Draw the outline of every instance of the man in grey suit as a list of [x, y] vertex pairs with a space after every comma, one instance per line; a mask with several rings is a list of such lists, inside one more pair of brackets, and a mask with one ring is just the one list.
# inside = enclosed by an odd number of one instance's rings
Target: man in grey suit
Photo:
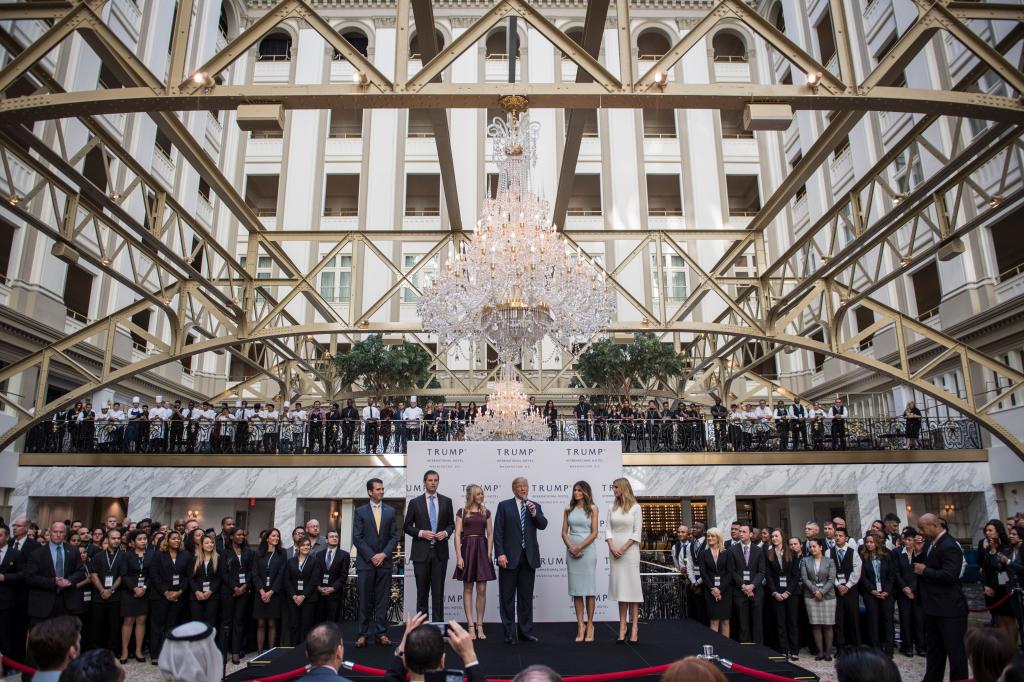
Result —
[[310, 540], [311, 545], [310, 550], [310, 556], [321, 552], [326, 549], [326, 544], [325, 540], [320, 533], [320, 525], [318, 519], [312, 518], [305, 523], [305, 534]]
[[[517, 477], [512, 484], [514, 498], [499, 502], [494, 521], [494, 550], [499, 568], [499, 596], [501, 620], [504, 627], [504, 642], [510, 644], [515, 644], [520, 640], [535, 642], [539, 639], [532, 634], [533, 595], [536, 569], [540, 566], [540, 557], [536, 531], [545, 529], [548, 524], [540, 505], [528, 499], [529, 485], [526, 477]], [[514, 636], [518, 619], [518, 639]]]
[[367, 482], [368, 504], [356, 508], [353, 519], [353, 543], [357, 550], [356, 559], [357, 583], [359, 594], [359, 633], [355, 646], [359, 648], [365, 647], [371, 634], [370, 629], [372, 624], [375, 641], [382, 646], [390, 646], [391, 642], [386, 633], [386, 615], [393, 568], [392, 555], [399, 541], [399, 529], [395, 510], [382, 502], [384, 495], [383, 481], [374, 477]]

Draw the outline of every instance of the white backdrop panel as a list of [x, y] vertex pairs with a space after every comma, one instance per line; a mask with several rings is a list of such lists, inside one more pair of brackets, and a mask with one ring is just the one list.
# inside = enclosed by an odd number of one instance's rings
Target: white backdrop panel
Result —
[[[432, 469], [440, 474], [440, 493], [451, 497], [456, 511], [464, 505], [466, 485], [476, 483], [485, 491], [485, 505], [493, 515], [500, 500], [512, 498], [511, 483], [516, 476], [525, 476], [530, 482], [530, 499], [540, 504], [550, 525], [538, 534], [542, 565], [537, 571], [534, 598], [534, 621], [539, 622], [563, 622], [576, 620], [571, 599], [567, 593], [566, 550], [561, 538], [562, 518], [574, 483], [582, 479], [591, 485], [599, 512], [600, 524], [595, 544], [597, 551], [597, 620], [617, 620], [607, 599], [608, 575], [608, 550], [604, 539], [606, 517], [612, 501], [611, 482], [622, 475], [621, 442], [456, 442], [444, 443], [419, 441], [408, 443], [406, 493], [407, 501], [423, 493], [422, 478], [425, 471]], [[456, 562], [452, 539], [445, 591], [445, 618], [464, 621], [463, 584], [452, 578]], [[405, 571], [404, 605], [407, 613], [415, 611], [416, 589], [412, 562], [407, 560]], [[487, 584], [486, 622], [498, 622], [498, 586], [496, 580]], [[403, 541], [409, 546], [410, 539], [407, 535]]]

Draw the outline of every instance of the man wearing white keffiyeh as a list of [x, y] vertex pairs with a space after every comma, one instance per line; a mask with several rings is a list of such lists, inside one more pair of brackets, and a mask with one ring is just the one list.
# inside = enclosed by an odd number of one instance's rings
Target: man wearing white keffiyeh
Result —
[[215, 644], [215, 629], [204, 623], [193, 621], [176, 627], [167, 636], [159, 656], [159, 668], [165, 680], [171, 680], [175, 682], [216, 682], [222, 678], [222, 655]]

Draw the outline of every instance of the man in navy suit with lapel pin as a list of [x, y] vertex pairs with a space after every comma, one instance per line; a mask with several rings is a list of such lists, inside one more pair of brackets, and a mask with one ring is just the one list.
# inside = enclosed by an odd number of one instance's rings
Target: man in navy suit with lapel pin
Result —
[[453, 533], [455, 523], [452, 499], [438, 493], [439, 473], [429, 469], [423, 476], [424, 494], [409, 501], [403, 530], [412, 538], [409, 554], [414, 566], [417, 595], [417, 613], [427, 613], [429, 600], [433, 622], [445, 622], [444, 609], [444, 586], [449, 556], [448, 540]]
[[[501, 620], [504, 627], [504, 642], [510, 644], [518, 643], [516, 638], [532, 642], [539, 641], [533, 634], [533, 596], [536, 570], [540, 565], [540, 555], [536, 531], [545, 529], [549, 523], [542, 513], [540, 505], [528, 499], [529, 485], [526, 477], [517, 477], [512, 483], [514, 498], [502, 501], [498, 506], [494, 522], [494, 549], [499, 569], [499, 595]], [[518, 616], [518, 634], [515, 628]]]
[[945, 679], [946, 658], [950, 661], [950, 680], [962, 680], [968, 678], [968, 665], [964, 642], [967, 629], [968, 610], [960, 579], [963, 552], [958, 544], [943, 527], [939, 517], [929, 513], [918, 518], [918, 529], [929, 542], [922, 553], [915, 556], [913, 569], [918, 578], [918, 594], [924, 614], [927, 646], [924, 682], [940, 682]]
[[55, 522], [51, 525], [49, 542], [28, 556], [26, 575], [26, 583], [29, 588], [28, 611], [31, 625], [46, 619], [70, 613], [76, 596], [74, 586], [84, 578], [85, 572], [82, 566], [78, 548], [65, 542], [66, 526], [61, 522]]
[[386, 633], [386, 615], [393, 569], [392, 555], [399, 541], [399, 530], [395, 510], [382, 502], [385, 493], [382, 479], [374, 478], [367, 482], [369, 502], [355, 510], [353, 521], [353, 542], [357, 551], [356, 559], [357, 583], [359, 594], [359, 633], [355, 646], [359, 648], [365, 647], [371, 634], [370, 629], [372, 625], [375, 640], [379, 645], [390, 646], [391, 642]]

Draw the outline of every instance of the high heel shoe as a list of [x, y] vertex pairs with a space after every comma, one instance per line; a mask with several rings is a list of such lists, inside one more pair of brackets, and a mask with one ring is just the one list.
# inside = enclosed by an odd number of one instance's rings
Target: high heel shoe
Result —
[[467, 630], [471, 641], [477, 639], [475, 631], [475, 626], [472, 622], [467, 625]]
[[636, 633], [636, 638], [627, 640], [628, 645], [635, 645], [639, 644], [639, 635], [640, 634]]
[[123, 665], [127, 664], [127, 663], [129, 659], [126, 657], [122, 658], [120, 658], [118, 659], [121, 664]]
[[146, 658], [140, 654], [136, 654], [134, 658], [137, 662], [144, 663], [146, 662]]
[[577, 635], [574, 641], [577, 643], [584, 641], [585, 629], [585, 625], [584, 627], [581, 623], [578, 627]]
[[586, 627], [586, 633], [584, 638], [584, 642], [593, 642], [595, 637], [595, 631], [593, 623], [589, 623]]
[[484, 624], [479, 622], [476, 626], [477, 634], [477, 639], [482, 640], [486, 640], [487, 638], [484, 632]]

